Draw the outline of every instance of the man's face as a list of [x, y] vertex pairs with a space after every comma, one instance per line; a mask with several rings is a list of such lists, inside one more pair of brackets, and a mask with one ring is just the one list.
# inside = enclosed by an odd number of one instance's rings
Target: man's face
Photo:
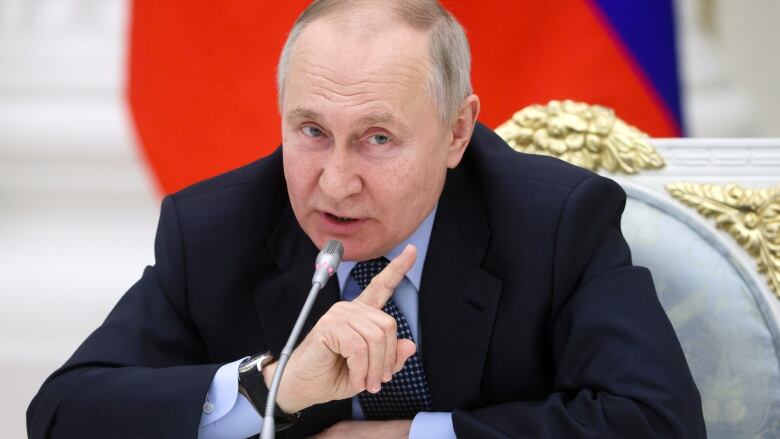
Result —
[[339, 239], [344, 243], [346, 260], [365, 260], [383, 255], [410, 235], [435, 206], [443, 186], [447, 167], [457, 165], [461, 155], [451, 153], [452, 130], [440, 122], [436, 107], [424, 88], [427, 79], [429, 62], [427, 36], [410, 28], [391, 23], [384, 29], [376, 25], [370, 30], [348, 21], [333, 21], [326, 18], [311, 23], [300, 36], [289, 67], [282, 102], [282, 121], [284, 169], [291, 204], [299, 224], [320, 249], [329, 239]]

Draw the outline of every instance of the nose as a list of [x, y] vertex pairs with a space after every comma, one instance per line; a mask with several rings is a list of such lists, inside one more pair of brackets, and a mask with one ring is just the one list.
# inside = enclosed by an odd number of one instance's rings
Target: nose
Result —
[[334, 145], [329, 151], [322, 165], [322, 171], [319, 178], [318, 184], [323, 193], [336, 202], [346, 199], [360, 192], [363, 185], [359, 170], [355, 161], [356, 157], [350, 145], [347, 143]]

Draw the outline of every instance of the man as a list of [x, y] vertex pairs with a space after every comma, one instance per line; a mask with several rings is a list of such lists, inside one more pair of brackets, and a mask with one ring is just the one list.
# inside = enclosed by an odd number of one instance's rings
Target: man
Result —
[[672, 328], [657, 301], [648, 271], [633, 266], [618, 225], [625, 198], [614, 182], [555, 160], [513, 153], [490, 131], [476, 123], [480, 103], [469, 87], [469, 49], [461, 28], [435, 1], [316, 1], [297, 19], [278, 65], [283, 148], [267, 158], [165, 198], [156, 243], [156, 262], [64, 366], [47, 380], [27, 412], [30, 436], [238, 437], [256, 434], [275, 363], [269, 356], [247, 357], [264, 351], [279, 354], [308, 291], [315, 254], [330, 238], [343, 241], [345, 261], [319, 297], [281, 381], [277, 407], [278, 422], [293, 424], [278, 437], [452, 437], [704, 437], [699, 396]]

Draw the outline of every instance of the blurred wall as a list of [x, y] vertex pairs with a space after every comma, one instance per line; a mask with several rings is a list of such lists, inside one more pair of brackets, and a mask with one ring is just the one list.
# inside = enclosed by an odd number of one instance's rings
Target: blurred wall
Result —
[[0, 0], [0, 393], [0, 438], [25, 438], [25, 408], [46, 376], [61, 364], [105, 316], [124, 291], [140, 276], [143, 266], [153, 262], [152, 246], [158, 207], [157, 197], [136, 154], [130, 126], [123, 102], [125, 39], [127, 3], [123, 0]]
[[678, 20], [678, 34], [683, 82], [685, 116], [687, 120], [688, 135], [697, 137], [780, 137], [780, 88], [777, 81], [780, 75], [780, 28], [776, 25], [780, 19], [780, 3], [776, 0], [677, 0]]
[[[144, 265], [153, 263], [152, 246], [159, 199], [136, 149], [124, 101], [126, 37], [128, 3], [124, 0], [0, 0], [0, 304], [0, 392], [0, 437], [24, 437], [24, 410], [45, 376], [58, 367], [102, 319], [125, 290], [139, 277]], [[686, 111], [690, 133], [696, 136], [780, 136], [780, 89], [774, 82], [780, 75], [780, 62], [776, 54], [780, 45], [780, 3], [775, 0], [722, 1], [708, 0], [679, 0]]]

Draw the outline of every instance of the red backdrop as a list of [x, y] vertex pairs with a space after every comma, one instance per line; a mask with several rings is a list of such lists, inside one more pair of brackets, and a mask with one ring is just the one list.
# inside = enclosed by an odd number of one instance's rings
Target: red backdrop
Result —
[[[287, 32], [308, 1], [232, 0], [224, 3], [211, 0], [137, 0], [133, 2], [128, 94], [140, 144], [163, 192], [172, 192], [189, 184], [259, 158], [274, 150], [280, 142], [275, 86], [275, 65]], [[444, 2], [465, 27], [472, 45], [474, 90], [482, 99], [481, 121], [493, 128], [509, 118], [514, 112], [529, 104], [567, 98], [610, 106], [622, 118], [654, 136], [675, 136], [680, 134], [655, 90], [615, 35], [597, 7], [587, 0], [503, 1], [450, 0]]]

